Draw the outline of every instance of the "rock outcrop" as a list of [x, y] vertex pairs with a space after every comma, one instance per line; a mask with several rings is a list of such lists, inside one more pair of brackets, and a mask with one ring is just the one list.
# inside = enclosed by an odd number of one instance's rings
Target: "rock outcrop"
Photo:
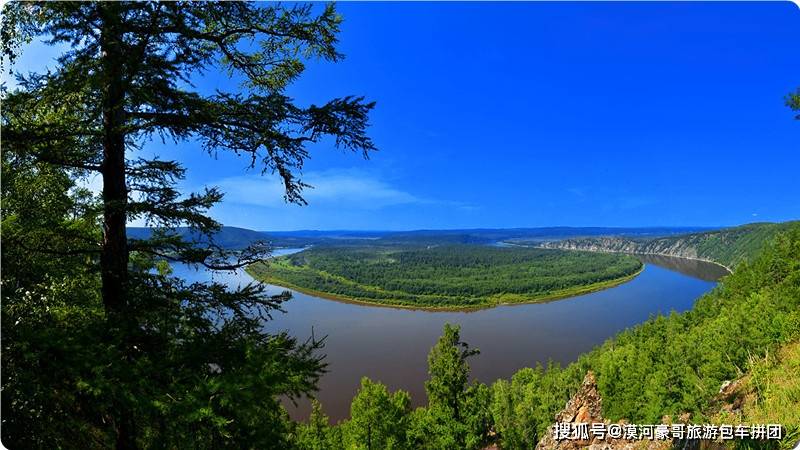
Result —
[[558, 241], [540, 243], [541, 248], [617, 253], [666, 256], [710, 262], [725, 267], [729, 272], [733, 270], [724, 263], [730, 263], [722, 258], [715, 258], [707, 252], [703, 252], [697, 249], [702, 243], [698, 237], [703, 235], [694, 235], [686, 238], [671, 237], [656, 239], [632, 239], [621, 237], [608, 237], [567, 239]]
[[[590, 434], [587, 439], [557, 439], [553, 431], [558, 424], [571, 426], [579, 424], [604, 424], [606, 427], [612, 423], [602, 418], [602, 401], [597, 386], [594, 374], [590, 371], [586, 376], [578, 392], [569, 400], [564, 409], [556, 415], [554, 427], [537, 445], [535, 450], [577, 450], [581, 449], [598, 450], [632, 450], [636, 449], [657, 450], [664, 450], [672, 448], [672, 440], [629, 440], [605, 436], [601, 438]], [[623, 422], [615, 424], [621, 427], [626, 424]]]
[[614, 236], [574, 238], [533, 244], [545, 248], [656, 255], [684, 258], [716, 263], [732, 271], [738, 264], [751, 259], [761, 251], [765, 244], [773, 240], [776, 235], [796, 225], [799, 222], [786, 222], [782, 223], [755, 223], [712, 231], [656, 237], [630, 236], [618, 235]]

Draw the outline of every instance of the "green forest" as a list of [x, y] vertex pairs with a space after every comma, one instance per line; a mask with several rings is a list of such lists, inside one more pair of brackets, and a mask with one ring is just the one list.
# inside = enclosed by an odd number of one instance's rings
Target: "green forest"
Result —
[[[415, 448], [478, 449], [498, 440], [503, 449], [531, 449], [549, 430], [555, 416], [580, 385], [587, 371], [594, 370], [603, 402], [604, 416], [614, 422], [624, 419], [637, 423], [660, 423], [665, 414], [675, 420], [689, 412], [692, 423], [753, 423], [757, 421], [786, 424], [786, 437], [780, 442], [735, 441], [729, 445], [744, 448], [791, 448], [800, 435], [796, 404], [800, 396], [800, 372], [782, 370], [800, 365], [797, 347], [800, 342], [800, 225], [795, 224], [772, 240], [709, 293], [700, 298], [693, 309], [683, 314], [660, 315], [624, 332], [565, 367], [550, 363], [520, 370], [509, 380], [498, 380], [490, 386], [470, 381], [468, 358], [480, 358], [479, 353], [460, 341], [457, 327], [448, 326], [429, 356], [428, 406], [411, 410], [407, 392], [389, 392], [382, 384], [365, 378], [351, 406], [351, 418], [331, 427], [317, 404], [308, 422], [296, 426], [297, 445], [304, 449], [373, 448]], [[752, 386], [748, 408], [734, 418], [723, 414], [714, 400], [723, 382], [746, 376]], [[386, 428], [390, 421], [400, 426]]]
[[250, 266], [248, 270], [254, 277], [271, 283], [350, 300], [414, 307], [484, 307], [507, 303], [534, 302], [582, 293], [610, 286], [629, 279], [641, 270], [643, 264], [634, 257], [623, 255], [539, 249], [511, 248], [471, 245], [445, 245], [416, 248], [352, 247], [314, 247], [298, 253]]
[[[292, 421], [281, 401], [314, 396], [327, 369], [323, 339], [299, 337], [264, 327], [291, 297], [291, 291], [274, 293], [258, 282], [233, 288], [217, 281], [190, 282], [172, 275], [170, 263], [229, 271], [251, 266], [262, 273], [271, 249], [240, 234], [247, 245], [232, 252], [212, 240], [222, 226], [208, 214], [225, 194], [213, 186], [190, 191], [184, 163], [138, 152], [154, 139], [198, 150], [196, 156], [239, 156], [247, 169], [276, 178], [288, 203], [305, 205], [302, 171], [317, 143], [367, 158], [378, 148], [367, 132], [375, 102], [357, 95], [321, 98], [314, 104], [299, 104], [286, 92], [308, 67], [341, 61], [338, 40], [342, 18], [334, 4], [290, 4], [227, 2], [9, 2], [4, 4], [0, 40], [4, 70], [17, 71], [14, 88], [2, 87], [2, 272], [0, 298], [2, 329], [2, 443], [11, 449], [480, 449], [496, 443], [506, 450], [533, 448], [590, 369], [596, 373], [607, 418], [649, 421], [691, 413], [693, 422], [727, 420], [713, 401], [723, 381], [741, 378], [748, 399], [739, 421], [767, 420], [787, 424], [788, 438], [774, 446], [788, 447], [797, 437], [798, 380], [800, 325], [800, 224], [791, 224], [764, 243], [753, 244], [732, 273], [686, 313], [655, 317], [618, 335], [565, 367], [550, 363], [520, 370], [511, 378], [488, 385], [474, 381], [468, 364], [481, 354], [462, 340], [459, 326], [447, 325], [429, 355], [425, 406], [412, 409], [409, 393], [391, 391], [378, 380], [363, 379], [347, 420], [331, 425], [317, 402], [308, 421]], [[616, 281], [635, 274], [641, 265], [633, 257], [546, 250], [446, 246], [427, 249], [313, 249], [275, 262], [275, 274], [312, 274], [301, 283], [330, 283], [344, 290], [372, 286], [409, 295], [391, 300], [416, 304], [421, 298], [460, 302], [518, 301]], [[14, 65], [26, 47], [37, 40], [52, 45], [59, 55], [48, 70], [33, 74]], [[191, 81], [209, 72], [225, 74], [241, 82], [200, 91]], [[127, 233], [130, 222], [148, 223], [147, 233]], [[799, 90], [785, 100], [794, 111], [800, 110]], [[97, 176], [103, 189], [91, 192], [84, 181]]]

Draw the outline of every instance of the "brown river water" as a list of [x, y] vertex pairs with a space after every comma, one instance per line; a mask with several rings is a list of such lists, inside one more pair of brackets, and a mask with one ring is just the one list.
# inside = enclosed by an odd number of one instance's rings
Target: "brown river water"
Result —
[[[445, 323], [460, 324], [462, 339], [482, 352], [471, 359], [472, 376], [483, 382], [490, 383], [499, 378], [508, 378], [519, 369], [551, 360], [566, 364], [626, 328], [646, 320], [650, 315], [689, 310], [697, 298], [714, 287], [718, 279], [728, 273], [721, 267], [710, 263], [669, 257], [642, 255], [645, 268], [634, 280], [606, 290], [545, 303], [502, 306], [484, 310], [438, 312], [368, 306], [328, 300], [297, 292], [284, 306], [285, 314], [278, 313], [264, 326], [268, 331], [285, 330], [302, 341], [311, 336], [326, 336], [324, 352], [329, 371], [321, 379], [316, 397], [334, 422], [348, 417], [350, 403], [363, 375], [386, 384], [391, 390], [402, 389], [410, 392], [414, 406], [425, 404], [424, 382], [427, 378], [427, 354], [438, 338]], [[190, 281], [213, 280], [224, 282], [234, 287], [253, 280], [245, 271], [216, 273], [175, 265], [175, 274]], [[285, 402], [291, 416], [298, 420], [307, 419], [310, 408], [308, 399], [301, 399], [296, 406], [290, 402]], [[276, 250], [275, 255], [291, 253], [299, 249]], [[286, 289], [269, 285], [269, 291], [276, 293]]]

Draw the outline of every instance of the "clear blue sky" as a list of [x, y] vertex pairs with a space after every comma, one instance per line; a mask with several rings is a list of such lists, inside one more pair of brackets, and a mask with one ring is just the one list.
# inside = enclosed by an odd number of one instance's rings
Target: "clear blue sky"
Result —
[[[276, 179], [245, 171], [246, 161], [226, 156], [211, 160], [191, 144], [148, 148], [164, 158], [181, 158], [189, 170], [185, 187], [221, 186], [229, 196], [212, 214], [225, 224], [262, 230], [315, 229], [398, 229], [549, 226], [647, 226], [732, 225], [750, 222], [800, 219], [800, 123], [783, 103], [786, 95], [800, 86], [800, 9], [791, 3], [342, 3], [337, 6], [344, 17], [340, 49], [347, 57], [339, 64], [313, 63], [289, 92], [303, 105], [353, 93], [377, 101], [370, 132], [380, 149], [369, 161], [331, 149], [330, 142], [315, 146], [303, 178], [317, 188], [306, 193], [310, 206], [283, 205]], [[201, 89], [231, 88], [232, 82], [216, 74], [199, 81]], [[34, 45], [16, 68], [34, 67], [47, 51]]]

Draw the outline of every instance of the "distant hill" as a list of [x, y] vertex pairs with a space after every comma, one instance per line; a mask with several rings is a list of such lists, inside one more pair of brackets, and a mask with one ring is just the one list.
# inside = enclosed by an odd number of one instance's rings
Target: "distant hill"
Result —
[[[664, 236], [709, 230], [709, 228], [691, 227], [653, 227], [631, 228], [591, 227], [552, 227], [530, 228], [430, 230], [398, 231], [317, 230], [280, 231], [268, 232], [225, 226], [214, 237], [214, 242], [228, 249], [242, 249], [259, 240], [265, 241], [276, 247], [299, 247], [311, 245], [362, 245], [366, 242], [376, 245], [485, 244], [511, 240], [541, 241], [562, 238], [596, 236], [626, 236], [631, 237]], [[128, 227], [128, 236], [132, 239], [147, 239], [152, 233], [152, 228]], [[187, 240], [203, 243], [206, 239], [184, 227], [180, 227], [175, 230]]]
[[782, 223], [756, 223], [713, 231], [677, 235], [654, 238], [612, 236], [564, 239], [550, 242], [530, 242], [531, 245], [546, 248], [656, 255], [673, 256], [710, 261], [724, 266], [730, 270], [743, 261], [751, 258], [769, 241], [779, 232], [800, 222], [795, 221]]
[[560, 226], [558, 227], [509, 228], [486, 228], [466, 229], [401, 231], [391, 232], [392, 236], [446, 235], [454, 235], [458, 234], [476, 236], [493, 239], [508, 239], [528, 237], [540, 237], [579, 236], [617, 235], [644, 236], [660, 236], [716, 229], [712, 227], [576, 227]]
[[[275, 247], [302, 247], [310, 245], [319, 245], [327, 243], [346, 243], [351, 241], [362, 245], [365, 239], [378, 239], [389, 232], [369, 231], [364, 232], [348, 231], [325, 231], [309, 230], [289, 231], [267, 232], [229, 226], [225, 226], [212, 237], [215, 243], [225, 248], [233, 250], [242, 249], [258, 241], [264, 241]], [[208, 242], [205, 237], [185, 227], [178, 227], [174, 230], [186, 240], [201, 243]], [[128, 237], [132, 239], [147, 239], [152, 235], [153, 229], [146, 227], [128, 227]]]
[[[214, 242], [222, 247], [230, 249], [242, 249], [255, 242], [262, 240], [268, 240], [268, 236], [261, 232], [243, 228], [233, 227], [222, 227], [221, 231], [214, 235]], [[132, 239], [147, 239], [152, 235], [153, 229], [144, 227], [128, 227], [128, 237]], [[194, 233], [188, 228], [184, 227], [180, 227], [175, 230], [186, 240], [201, 243], [207, 242], [206, 238], [200, 234]]]

